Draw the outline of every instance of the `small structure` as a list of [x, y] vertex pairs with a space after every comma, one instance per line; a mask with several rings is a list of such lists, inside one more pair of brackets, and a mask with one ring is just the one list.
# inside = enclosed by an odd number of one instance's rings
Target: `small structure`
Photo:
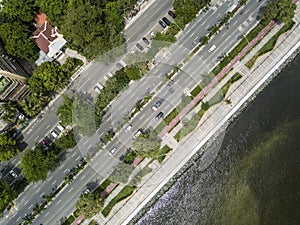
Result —
[[39, 59], [35, 62], [38, 67], [41, 63], [49, 61], [53, 61], [57, 59], [61, 56], [63, 55], [63, 53], [62, 49], [65, 45], [67, 42], [63, 37], [60, 30], [56, 27], [53, 27], [46, 19], [46, 15], [42, 13], [42, 14], [37, 15], [35, 19], [36, 25], [38, 27], [36, 31], [34, 32], [32, 37], [35, 44], [39, 47], [41, 51], [40, 52]]

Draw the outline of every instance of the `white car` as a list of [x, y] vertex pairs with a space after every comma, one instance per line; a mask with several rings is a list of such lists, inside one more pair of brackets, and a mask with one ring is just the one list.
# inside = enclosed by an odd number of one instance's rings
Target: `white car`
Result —
[[158, 108], [156, 108], [158, 107], [154, 105], [151, 107], [153, 111], [157, 111]]
[[111, 149], [109, 153], [109, 155], [113, 155], [117, 150], [117, 148], [115, 147]]
[[94, 91], [98, 93], [100, 93], [102, 91], [97, 87], [98, 86], [94, 87]]
[[17, 173], [12, 170], [9, 172], [10, 174], [13, 178], [17, 178], [18, 177]]
[[65, 128], [60, 124], [58, 124], [57, 127], [61, 132], [64, 131]]
[[132, 126], [130, 123], [126, 128], [125, 131], [126, 132], [130, 130], [131, 130]]
[[54, 130], [51, 130], [50, 132], [53, 137], [56, 138], [58, 137], [57, 131], [56, 133]]

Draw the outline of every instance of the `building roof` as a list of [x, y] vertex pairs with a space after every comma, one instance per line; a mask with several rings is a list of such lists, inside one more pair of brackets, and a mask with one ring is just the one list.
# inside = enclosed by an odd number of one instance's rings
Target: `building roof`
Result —
[[35, 16], [35, 22], [37, 25], [37, 27], [41, 27], [46, 21], [47, 16], [46, 15], [45, 13], [41, 13]]
[[50, 57], [52, 57], [66, 44], [66, 40], [63, 37], [60, 30], [56, 27], [51, 26], [47, 21], [45, 21], [42, 26], [39, 27], [33, 34], [33, 40], [38, 47]]

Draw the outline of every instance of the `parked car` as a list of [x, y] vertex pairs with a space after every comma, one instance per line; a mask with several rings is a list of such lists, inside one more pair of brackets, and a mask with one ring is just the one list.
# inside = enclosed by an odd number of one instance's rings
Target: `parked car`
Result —
[[17, 178], [18, 176], [16, 172], [12, 170], [8, 173], [14, 178]]
[[117, 150], [117, 149], [118, 148], [114, 147], [110, 150], [109, 155], [113, 155]]
[[142, 134], [142, 130], [140, 128], [134, 135], [134, 139], [135, 139], [141, 135]]
[[122, 69], [123, 67], [120, 63], [116, 63], [116, 66], [119, 68], [117, 69]]
[[167, 26], [163, 21], [159, 20], [159, 24], [164, 28], [168, 27]]
[[173, 18], [176, 18], [176, 16], [174, 12], [170, 10], [169, 12], [168, 10], [168, 14]]
[[50, 134], [55, 138], [59, 137], [58, 136], [58, 133], [56, 131], [52, 130], [51, 129]]
[[160, 100], [156, 102], [155, 105], [152, 106], [152, 110], [155, 111], [161, 106], [162, 102], [162, 100]]
[[149, 40], [145, 37], [142, 38], [142, 39], [146, 45], [149, 45], [150, 44]]
[[104, 87], [99, 81], [96, 85], [101, 91]]
[[174, 80], [170, 80], [167, 85], [167, 86], [171, 86], [174, 82]]
[[65, 130], [65, 129], [61, 124], [57, 124], [57, 127], [61, 132]]
[[164, 115], [163, 112], [159, 112], [156, 117], [157, 120], [161, 119], [163, 116]]
[[144, 48], [138, 43], [137, 42], [136, 46], [139, 50], [144, 51]]
[[170, 26], [171, 22], [165, 17], [162, 18], [162, 19], [164, 23], [168, 26]]
[[91, 193], [90, 192], [90, 191], [91, 190], [87, 189], [82, 193], [87, 194]]
[[94, 91], [98, 93], [100, 93], [102, 91], [97, 87], [98, 86], [94, 87]]
[[126, 132], [130, 130], [131, 130], [132, 126], [132, 124], [129, 124], [126, 128], [125, 130]]

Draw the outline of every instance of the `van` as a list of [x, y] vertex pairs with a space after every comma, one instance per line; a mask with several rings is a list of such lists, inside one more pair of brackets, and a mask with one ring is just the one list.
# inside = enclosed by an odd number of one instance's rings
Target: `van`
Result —
[[212, 45], [208, 50], [209, 53], [213, 52], [216, 48], [216, 45]]

